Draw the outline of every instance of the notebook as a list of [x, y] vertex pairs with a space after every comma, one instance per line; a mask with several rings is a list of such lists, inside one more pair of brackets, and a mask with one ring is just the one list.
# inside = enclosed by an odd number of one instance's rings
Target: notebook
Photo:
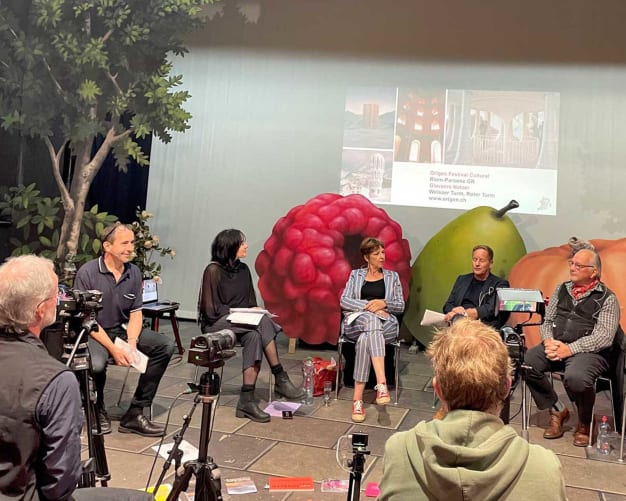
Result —
[[166, 301], [160, 302], [158, 298], [158, 287], [156, 281], [153, 279], [145, 279], [143, 282], [142, 299], [144, 308], [150, 308], [156, 310], [170, 308], [173, 306], [178, 306], [178, 303], [170, 301]]

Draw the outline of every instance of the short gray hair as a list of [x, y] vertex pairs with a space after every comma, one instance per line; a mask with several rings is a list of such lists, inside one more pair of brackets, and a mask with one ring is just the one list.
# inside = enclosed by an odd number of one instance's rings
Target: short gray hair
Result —
[[37, 306], [55, 293], [55, 280], [50, 272], [54, 272], [53, 262], [48, 259], [32, 255], [25, 255], [21, 256], [8, 258], [4, 264], [0, 265], [0, 329], [11, 332], [23, 334], [29, 332], [29, 326], [35, 322]]

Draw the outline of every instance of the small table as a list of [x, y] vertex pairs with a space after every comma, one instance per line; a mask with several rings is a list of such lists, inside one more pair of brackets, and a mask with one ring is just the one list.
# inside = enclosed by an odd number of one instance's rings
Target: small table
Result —
[[179, 308], [180, 304], [175, 302], [170, 303], [158, 303], [154, 305], [144, 305], [142, 309], [143, 315], [151, 319], [151, 329], [156, 332], [158, 332], [160, 319], [166, 314], [169, 315], [177, 346], [179, 355], [184, 354], [184, 349], [182, 346], [178, 325], [178, 320], [175, 313]]

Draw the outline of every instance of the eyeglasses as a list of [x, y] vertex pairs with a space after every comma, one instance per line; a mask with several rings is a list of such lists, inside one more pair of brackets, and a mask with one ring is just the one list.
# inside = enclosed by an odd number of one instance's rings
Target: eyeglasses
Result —
[[569, 267], [574, 267], [575, 271], [579, 271], [584, 268], [596, 268], [596, 266], [594, 265], [589, 265], [577, 263], [572, 260], [568, 260], [568, 263]]

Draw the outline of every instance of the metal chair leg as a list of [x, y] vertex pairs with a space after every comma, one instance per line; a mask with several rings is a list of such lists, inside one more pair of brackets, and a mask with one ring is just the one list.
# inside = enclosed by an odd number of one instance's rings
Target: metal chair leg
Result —
[[119, 408], [121, 402], [124, 391], [127, 381], [131, 367], [129, 366], [128, 365], [125, 377], [123, 381], [122, 387], [118, 398], [117, 405]]
[[340, 372], [343, 372], [342, 351], [343, 342], [342, 342], [341, 337], [338, 341], [338, 356], [336, 376], [335, 387], [336, 387], [335, 394], [335, 400], [338, 400], [339, 388]]
[[395, 398], [394, 405], [398, 405], [399, 385], [399, 367], [400, 363], [399, 359], [400, 353], [400, 346], [399, 341], [396, 341], [395, 348]]

